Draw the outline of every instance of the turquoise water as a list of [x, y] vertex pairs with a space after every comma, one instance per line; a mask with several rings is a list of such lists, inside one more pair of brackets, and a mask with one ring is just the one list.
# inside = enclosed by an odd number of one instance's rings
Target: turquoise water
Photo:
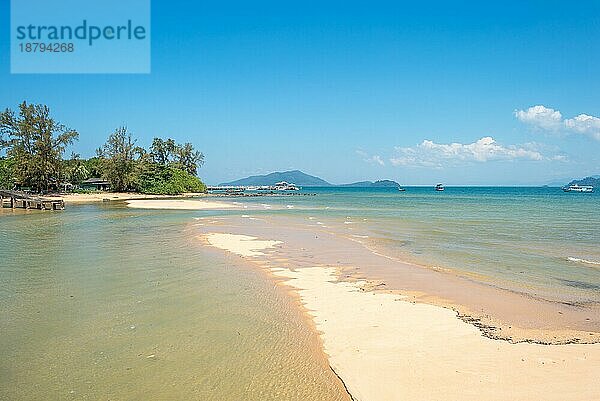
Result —
[[446, 269], [506, 288], [551, 299], [572, 302], [600, 302], [600, 194], [566, 194], [555, 188], [449, 188], [441, 194], [430, 188], [409, 188], [403, 193], [391, 189], [311, 188], [302, 191], [317, 195], [228, 199], [246, 205], [249, 209], [220, 211], [178, 211], [129, 209], [118, 203], [69, 207], [63, 212], [0, 210], [0, 354], [0, 399], [91, 399], [314, 400], [348, 399], [324, 358], [315, 333], [307, 326], [295, 304], [261, 272], [198, 243], [195, 217], [223, 214], [283, 215], [303, 224], [317, 225], [354, 238], [388, 255]]
[[284, 292], [260, 271], [201, 245], [193, 232], [193, 218], [204, 212], [172, 212], [128, 209], [122, 204], [68, 206], [64, 212], [0, 211], [0, 400], [299, 400], [345, 400], [349, 397], [330, 369], [318, 343], [317, 335], [306, 324], [301, 313]]
[[447, 187], [445, 192], [435, 192], [432, 187], [409, 187], [405, 193], [394, 189], [332, 188], [306, 188], [301, 192], [317, 195], [263, 198], [242, 198], [235, 201], [268, 204], [273, 208], [261, 212], [314, 218], [329, 226], [334, 226], [388, 254], [426, 265], [441, 267], [507, 288], [551, 299], [572, 302], [600, 302], [600, 193], [584, 194], [564, 193], [559, 188], [537, 187]]

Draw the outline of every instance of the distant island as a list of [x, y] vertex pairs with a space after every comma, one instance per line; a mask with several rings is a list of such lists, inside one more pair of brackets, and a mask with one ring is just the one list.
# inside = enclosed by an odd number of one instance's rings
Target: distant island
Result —
[[600, 188], [600, 175], [594, 175], [596, 176], [591, 176], [578, 180], [573, 180], [567, 185], [592, 186], [596, 188]]
[[298, 170], [292, 170], [294, 171], [276, 172], [264, 175], [257, 175], [244, 178], [229, 182], [218, 184], [221, 186], [268, 186], [276, 184], [274, 183], [285, 181], [299, 186], [310, 187], [326, 187], [333, 186], [332, 184], [318, 177], [310, 175]]
[[363, 181], [347, 184], [337, 185], [340, 187], [351, 187], [374, 188], [395, 188], [400, 187], [400, 184], [395, 181], [385, 179], [387, 180], [379, 180], [374, 182], [370, 181]]
[[269, 186], [282, 181], [288, 182], [303, 187], [354, 187], [371, 188], [398, 187], [401, 185], [396, 182], [391, 180], [363, 181], [347, 184], [338, 185], [332, 184], [318, 177], [307, 174], [299, 170], [291, 170], [293, 171], [275, 172], [264, 175], [256, 175], [233, 181], [219, 184], [221, 186]]

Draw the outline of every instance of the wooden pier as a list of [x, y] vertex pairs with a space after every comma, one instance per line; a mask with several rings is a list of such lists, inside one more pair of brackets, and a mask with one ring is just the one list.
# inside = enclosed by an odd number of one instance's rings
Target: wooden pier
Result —
[[64, 201], [61, 199], [50, 199], [36, 196], [25, 193], [26, 192], [14, 191], [0, 190], [0, 207], [4, 208], [5, 207], [26, 209], [47, 210], [65, 210]]

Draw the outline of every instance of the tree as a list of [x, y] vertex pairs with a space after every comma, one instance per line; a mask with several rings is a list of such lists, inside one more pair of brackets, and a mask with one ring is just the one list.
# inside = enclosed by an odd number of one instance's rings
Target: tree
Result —
[[0, 157], [0, 188], [13, 189], [15, 182], [14, 183], [13, 173], [14, 163], [12, 159], [8, 159], [6, 158]]
[[181, 169], [194, 176], [197, 174], [197, 169], [204, 164], [204, 156], [201, 152], [194, 150], [192, 143], [186, 143], [181, 146], [177, 146], [176, 151], [176, 167]]
[[163, 166], [169, 165], [173, 160], [176, 150], [177, 146], [174, 140], [169, 138], [166, 140], [159, 138], [154, 138], [152, 144], [150, 148], [150, 154], [152, 161]]
[[83, 163], [85, 167], [88, 172], [88, 178], [95, 177], [100, 177], [103, 175], [102, 172], [102, 159], [99, 157], [93, 157], [91, 158], [83, 161]]
[[204, 155], [200, 152], [195, 150], [191, 143], [186, 143], [183, 145], [178, 145], [174, 140], [169, 138], [165, 140], [158, 138], [154, 138], [150, 150], [150, 155], [153, 162], [165, 167], [170, 166], [187, 172], [192, 175], [196, 175], [198, 167], [202, 166], [204, 162]]
[[98, 150], [98, 155], [101, 159], [101, 163], [103, 171], [103, 175], [111, 184], [112, 189], [116, 191], [126, 191], [132, 188], [135, 177], [133, 176], [135, 165], [136, 157], [139, 153], [140, 149], [135, 146], [136, 141], [132, 137], [125, 127], [119, 127], [111, 134], [103, 147]]
[[63, 176], [71, 183], [75, 184], [79, 184], [86, 179], [90, 177], [89, 169], [88, 171], [85, 161], [80, 159], [80, 155], [73, 153], [70, 160], [66, 160], [63, 164]]
[[137, 191], [142, 193], [153, 194], [175, 195], [187, 192], [204, 192], [207, 188], [196, 176], [192, 175], [185, 171], [169, 166], [165, 167], [154, 163], [145, 164], [145, 167], [140, 172], [137, 183]]
[[48, 190], [51, 185], [59, 183], [63, 153], [68, 145], [72, 144], [78, 137], [78, 133], [68, 128], [51, 118], [49, 108], [44, 105], [35, 105], [24, 102], [19, 105], [19, 111], [18, 116], [14, 111], [7, 109], [0, 114], [0, 135], [2, 147], [6, 149], [6, 157], [14, 163], [12, 171], [14, 179], [23, 186], [31, 187], [37, 191]]

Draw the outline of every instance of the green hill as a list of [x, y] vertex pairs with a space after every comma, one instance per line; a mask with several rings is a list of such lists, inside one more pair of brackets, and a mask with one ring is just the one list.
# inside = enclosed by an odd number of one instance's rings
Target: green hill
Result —
[[222, 186], [263, 186], [272, 185], [278, 182], [285, 181], [303, 187], [310, 187], [331, 186], [333, 185], [320, 178], [310, 175], [298, 170], [292, 170], [294, 171], [276, 172], [265, 175], [258, 175], [220, 184]]
[[581, 186], [582, 185], [590, 185], [595, 187], [596, 188], [600, 188], [600, 176], [596, 175], [597, 176], [592, 176], [588, 177], [578, 180], [574, 180], [569, 183], [569, 185], [574, 185], [576, 184]]
[[372, 188], [388, 188], [392, 187], [393, 188], [400, 187], [400, 184], [394, 181], [390, 180], [379, 180], [374, 182], [370, 181], [364, 181], [348, 184], [338, 185], [341, 187], [351, 187]]
[[268, 186], [283, 181], [303, 187], [330, 187], [334, 186], [341, 187], [382, 188], [395, 188], [401, 186], [396, 182], [391, 180], [363, 181], [348, 184], [338, 185], [334, 185], [318, 177], [310, 175], [298, 170], [282, 172], [276, 172], [264, 175], [256, 175], [233, 181], [219, 184], [221, 186]]

